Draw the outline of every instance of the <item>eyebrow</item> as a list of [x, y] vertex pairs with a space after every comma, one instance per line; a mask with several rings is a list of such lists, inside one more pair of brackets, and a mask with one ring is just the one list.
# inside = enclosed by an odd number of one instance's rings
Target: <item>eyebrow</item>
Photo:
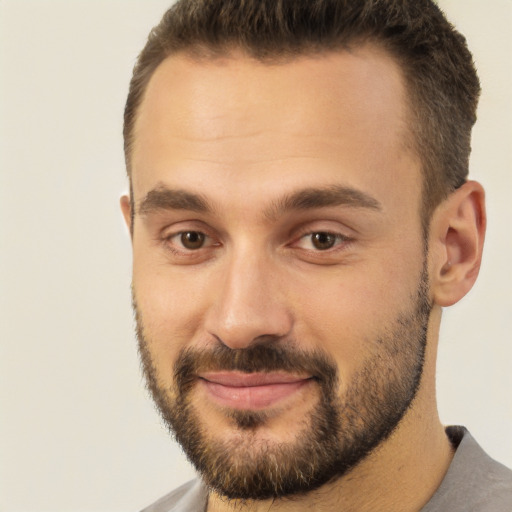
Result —
[[270, 219], [275, 219], [287, 211], [300, 210], [307, 210], [337, 206], [344, 206], [381, 211], [382, 207], [381, 203], [371, 196], [357, 189], [350, 187], [338, 185], [333, 185], [328, 187], [318, 188], [306, 188], [285, 196], [272, 203], [266, 213], [266, 217]]
[[[275, 220], [288, 211], [299, 210], [307, 210], [337, 206], [346, 206], [356, 208], [362, 208], [380, 211], [382, 207], [378, 200], [357, 189], [350, 187], [338, 185], [333, 185], [328, 187], [318, 188], [305, 188], [271, 202], [265, 213], [265, 217], [271, 220]], [[180, 189], [170, 189], [162, 185], [148, 192], [146, 196], [140, 201], [137, 211], [141, 216], [164, 210], [186, 210], [201, 213], [211, 213], [213, 208], [204, 196]]]
[[208, 213], [213, 210], [206, 199], [200, 195], [179, 189], [170, 189], [163, 186], [160, 186], [148, 192], [146, 196], [140, 201], [137, 211], [140, 215], [145, 215], [164, 210], [187, 210], [202, 213]]

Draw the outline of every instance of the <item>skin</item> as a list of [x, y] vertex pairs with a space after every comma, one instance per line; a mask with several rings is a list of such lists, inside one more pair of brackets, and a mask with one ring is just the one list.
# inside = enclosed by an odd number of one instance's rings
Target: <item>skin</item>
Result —
[[[128, 196], [120, 200], [124, 216], [133, 233], [133, 284], [158, 377], [163, 386], [172, 386], [172, 364], [183, 347], [206, 348], [220, 341], [232, 349], [248, 347], [266, 335], [292, 340], [305, 350], [322, 350], [335, 360], [341, 379], [339, 396], [373, 350], [374, 339], [402, 311], [408, 311], [425, 255], [420, 215], [422, 186], [421, 163], [411, 148], [407, 127], [407, 96], [400, 69], [391, 57], [373, 45], [352, 50], [298, 58], [274, 65], [262, 64], [238, 52], [213, 60], [195, 60], [185, 54], [172, 55], [159, 66], [151, 79], [136, 122], [132, 162], [134, 225], [130, 226], [132, 212]], [[294, 501], [248, 502], [243, 510], [289, 510], [418, 511], [437, 489], [451, 461], [452, 451], [438, 416], [435, 398], [435, 364], [441, 308], [457, 302], [471, 288], [478, 273], [485, 228], [484, 195], [480, 184], [468, 182], [436, 208], [431, 223], [428, 258], [430, 297], [432, 304], [424, 373], [415, 401], [391, 436], [346, 476]], [[295, 436], [298, 420], [310, 411], [318, 397], [312, 385], [303, 387], [269, 407], [271, 419], [254, 433], [257, 441], [285, 442]], [[275, 208], [287, 197], [300, 190], [335, 186], [358, 190], [378, 206], [346, 204], [302, 209]], [[223, 411], [199, 385], [193, 399], [210, 434], [226, 440], [239, 435]], [[177, 189], [201, 196], [212, 208], [208, 211], [166, 207], [141, 209], [152, 190]], [[196, 230], [206, 234], [205, 245], [193, 251], [182, 246], [179, 233]], [[337, 235], [334, 247], [320, 251], [312, 244], [311, 233], [328, 232]], [[207, 510], [220, 511], [235, 509], [237, 505], [212, 494]]]

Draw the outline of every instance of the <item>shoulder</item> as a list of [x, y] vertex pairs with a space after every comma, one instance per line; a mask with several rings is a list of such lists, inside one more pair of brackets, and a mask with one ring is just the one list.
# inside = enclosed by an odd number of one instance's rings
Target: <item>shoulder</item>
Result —
[[447, 434], [457, 448], [449, 469], [440, 487], [427, 505], [423, 508], [421, 512], [432, 512], [449, 510], [453, 512], [512, 512], [512, 471], [488, 456], [464, 427], [448, 427]]
[[141, 512], [197, 512], [205, 509], [207, 500], [207, 490], [200, 480], [196, 479], [181, 486], [164, 496], [154, 503], [143, 509]]

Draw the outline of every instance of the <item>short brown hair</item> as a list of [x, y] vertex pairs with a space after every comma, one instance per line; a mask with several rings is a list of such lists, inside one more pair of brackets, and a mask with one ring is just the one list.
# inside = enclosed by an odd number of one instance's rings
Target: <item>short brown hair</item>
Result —
[[409, 94], [410, 128], [415, 149], [421, 160], [424, 175], [423, 194], [423, 220], [427, 220], [434, 209], [447, 195], [465, 182], [468, 174], [471, 130], [475, 122], [480, 86], [473, 61], [464, 37], [453, 28], [437, 5], [431, 0], [179, 0], [164, 15], [160, 23], [152, 30], [135, 66], [124, 113], [124, 144], [128, 175], [131, 179], [130, 159], [135, 119], [147, 85], [154, 71], [165, 58], [176, 52], [185, 50], [197, 55], [224, 55], [235, 47], [260, 60], [290, 59], [295, 56], [342, 49], [367, 42], [373, 42], [385, 48], [401, 65]]

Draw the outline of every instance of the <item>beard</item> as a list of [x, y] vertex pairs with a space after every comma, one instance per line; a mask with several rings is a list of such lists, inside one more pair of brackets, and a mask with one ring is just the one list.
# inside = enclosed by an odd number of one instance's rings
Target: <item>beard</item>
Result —
[[[134, 307], [141, 360], [148, 388], [167, 426], [210, 489], [230, 499], [259, 500], [304, 494], [346, 474], [380, 445], [396, 428], [413, 401], [421, 382], [431, 306], [428, 296], [428, 276], [424, 265], [411, 309], [397, 315], [372, 342], [373, 351], [345, 387], [343, 394], [339, 392], [340, 378], [336, 362], [327, 354], [320, 351], [310, 352], [297, 349], [298, 343], [269, 336], [258, 338], [258, 343], [243, 349], [232, 349], [221, 343], [209, 349], [184, 348], [175, 360], [173, 385], [167, 389], [159, 382], [157, 369], [151, 354], [151, 340], [146, 337], [134, 294]], [[312, 375], [319, 395], [315, 405], [307, 414], [297, 419], [298, 432], [291, 441], [274, 442], [258, 437], [258, 430], [270, 420], [269, 412], [263, 411], [231, 410], [224, 413], [237, 434], [228, 440], [220, 439], [209, 433], [206, 414], [195, 406], [192, 395], [200, 373], [207, 371], [271, 372], [284, 371]]]

